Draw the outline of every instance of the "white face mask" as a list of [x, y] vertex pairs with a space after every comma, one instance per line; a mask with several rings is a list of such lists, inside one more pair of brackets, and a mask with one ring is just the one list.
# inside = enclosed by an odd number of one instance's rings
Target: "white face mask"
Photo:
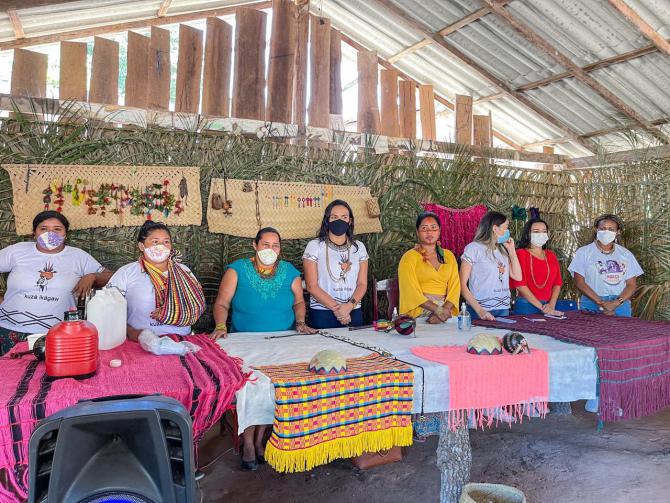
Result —
[[531, 233], [530, 236], [530, 241], [532, 245], [540, 247], [544, 246], [548, 241], [549, 237], [548, 233]]
[[604, 245], [608, 245], [613, 242], [616, 238], [616, 232], [611, 231], [607, 230], [598, 230], [597, 233], [597, 239]]
[[257, 253], [259, 259], [262, 264], [268, 266], [273, 265], [276, 261], [279, 255], [275, 251], [269, 248], [265, 248], [267, 249], [258, 250]]
[[150, 260], [155, 263], [163, 263], [170, 257], [171, 249], [162, 244], [158, 244], [144, 249], [144, 253], [146, 257]]

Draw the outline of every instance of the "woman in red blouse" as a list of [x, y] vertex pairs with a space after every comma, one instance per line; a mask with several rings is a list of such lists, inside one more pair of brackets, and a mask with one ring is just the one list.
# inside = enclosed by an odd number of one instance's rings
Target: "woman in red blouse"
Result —
[[521, 267], [523, 276], [521, 280], [517, 281], [510, 278], [510, 288], [516, 288], [517, 295], [514, 307], [514, 314], [546, 314], [558, 316], [564, 314], [556, 309], [556, 305], [562, 284], [561, 272], [558, 260], [555, 254], [546, 247], [549, 237], [548, 224], [537, 217], [528, 221], [523, 228], [522, 236], [517, 245], [517, 253]]

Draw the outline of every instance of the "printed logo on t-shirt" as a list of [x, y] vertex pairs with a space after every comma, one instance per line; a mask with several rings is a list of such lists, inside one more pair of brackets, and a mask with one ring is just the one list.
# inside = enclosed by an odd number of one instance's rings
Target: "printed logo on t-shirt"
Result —
[[610, 259], [605, 261], [597, 261], [597, 267], [603, 281], [610, 285], [615, 285], [620, 283], [624, 279], [626, 271], [626, 263]]
[[350, 271], [352, 267], [352, 263], [349, 257], [349, 254], [340, 254], [339, 265], [341, 269], [340, 278], [341, 281], [345, 281], [346, 274]]
[[44, 266], [39, 272], [39, 277], [37, 281], [36, 286], [43, 292], [47, 290], [49, 280], [52, 280], [57, 271], [54, 268], [53, 263], [47, 262]]
[[499, 260], [498, 259], [497, 264], [499, 276], [499, 281], [503, 282], [504, 281], [505, 273], [505, 266], [503, 262]]

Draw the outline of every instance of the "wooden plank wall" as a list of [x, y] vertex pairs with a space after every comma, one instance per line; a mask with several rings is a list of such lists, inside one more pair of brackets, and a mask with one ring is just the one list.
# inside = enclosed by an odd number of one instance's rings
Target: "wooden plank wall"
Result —
[[229, 99], [231, 75], [232, 42], [233, 28], [226, 22], [218, 18], [213, 17], [207, 19], [203, 83], [202, 114], [225, 117], [229, 116], [230, 99]]
[[378, 57], [376, 51], [359, 51], [357, 55], [358, 79], [358, 105], [357, 128], [358, 132], [366, 132], [378, 134], [380, 129], [380, 125], [379, 106], [377, 100], [378, 74]]
[[342, 41], [341, 32], [337, 30], [333, 29], [330, 35], [330, 66], [329, 70], [330, 80], [330, 91], [329, 100], [330, 114], [342, 116], [343, 111], [341, 73], [341, 67], [342, 51], [341, 47]]
[[400, 136], [404, 138], [416, 138], [416, 82], [403, 80], [399, 82], [399, 108], [400, 130]]
[[473, 144], [477, 146], [492, 147], [492, 136], [491, 119], [489, 115], [473, 115]]
[[203, 56], [203, 32], [187, 25], [181, 24], [179, 27], [179, 46], [177, 70], [175, 110], [177, 112], [195, 113], [199, 112], [200, 99], [200, 90]]
[[14, 52], [10, 89], [12, 95], [42, 97], [46, 96], [46, 79], [48, 63], [48, 55], [37, 52], [18, 48]]
[[87, 44], [78, 42], [62, 42], [60, 46], [59, 91], [59, 97], [61, 100], [66, 99], [74, 99], [84, 101], [87, 99]]
[[435, 99], [433, 85], [419, 85], [420, 111], [420, 118], [422, 130], [422, 139], [427, 140], [437, 140], [435, 108]]
[[381, 101], [380, 128], [381, 134], [394, 137], [400, 136], [400, 127], [398, 111], [398, 72], [395, 70], [389, 70], [385, 69], [380, 71], [381, 97]]
[[149, 59], [150, 38], [143, 36], [131, 31], [128, 35], [127, 58], [127, 72], [125, 84], [125, 105], [141, 108], [146, 108], [148, 103], [147, 96], [148, 89]]
[[286, 123], [290, 123], [292, 118], [293, 82], [296, 44], [296, 7], [292, 0], [273, 0], [272, 7], [272, 30], [270, 44], [270, 50], [268, 76], [266, 120]]
[[456, 143], [471, 145], [473, 138], [473, 100], [472, 96], [462, 95], [456, 95], [455, 110], [455, 137]]
[[264, 120], [265, 110], [265, 47], [267, 14], [252, 8], [237, 8], [236, 15], [235, 61], [233, 90], [232, 117]]
[[114, 105], [118, 104], [119, 53], [119, 43], [102, 37], [94, 37], [94, 43], [89, 91], [89, 101], [97, 103], [111, 104]]
[[330, 112], [329, 98], [330, 92], [330, 46], [331, 24], [329, 19], [312, 16], [310, 22], [310, 71], [311, 75], [309, 109], [309, 122], [311, 126], [328, 128], [330, 124], [329, 116]]
[[305, 126], [306, 122], [308, 57], [309, 27], [309, 1], [304, 1], [301, 3], [297, 1], [297, 13], [296, 26], [297, 34], [295, 54], [293, 94], [293, 122], [299, 126]]
[[168, 30], [152, 26], [151, 31], [149, 53], [148, 76], [148, 92], [147, 100], [149, 109], [158, 110], [168, 110], [170, 99], [170, 83], [171, 71], [170, 44], [170, 33]]

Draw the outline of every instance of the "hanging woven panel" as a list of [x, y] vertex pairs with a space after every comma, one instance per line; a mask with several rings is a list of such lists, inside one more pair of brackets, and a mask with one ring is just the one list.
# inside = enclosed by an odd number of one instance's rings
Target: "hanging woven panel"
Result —
[[480, 205], [462, 209], [454, 209], [433, 203], [422, 203], [424, 210], [437, 214], [440, 219], [441, 229], [440, 238], [442, 247], [451, 250], [457, 258], [462, 254], [465, 246], [473, 240], [478, 225], [487, 210], [486, 206]]

